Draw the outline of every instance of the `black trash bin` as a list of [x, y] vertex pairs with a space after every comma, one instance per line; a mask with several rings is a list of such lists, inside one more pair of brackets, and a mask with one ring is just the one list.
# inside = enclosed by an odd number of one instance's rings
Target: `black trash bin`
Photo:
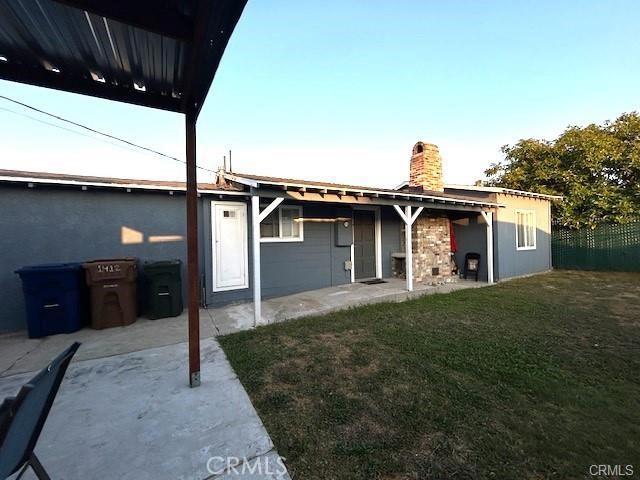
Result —
[[157, 319], [177, 316], [181, 314], [183, 310], [181, 276], [181, 260], [171, 260], [169, 261], [148, 262], [144, 264], [144, 272], [146, 280], [146, 300], [147, 316], [151, 319]]
[[27, 317], [28, 334], [30, 338], [36, 338], [63, 333], [72, 333], [83, 327], [87, 322], [87, 294], [83, 279], [82, 265], [78, 263], [63, 263], [59, 264], [36, 265], [24, 267], [16, 271], [22, 281]]

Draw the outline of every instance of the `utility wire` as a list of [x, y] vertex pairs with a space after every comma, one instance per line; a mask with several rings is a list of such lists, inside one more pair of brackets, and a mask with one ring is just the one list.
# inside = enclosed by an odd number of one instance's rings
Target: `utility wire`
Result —
[[[143, 146], [127, 140], [98, 130], [65, 118], [40, 109], [6, 96], [0, 94], [0, 99], [2, 99], [28, 109], [55, 119], [59, 121], [67, 123], [99, 135], [128, 145], [165, 158], [185, 164], [186, 161], [170, 155], [161, 152], [148, 147]], [[52, 126], [55, 126], [64, 130], [70, 131], [75, 133], [82, 134], [73, 130], [68, 129], [22, 114], [27, 118]], [[216, 171], [196, 165], [197, 168], [211, 173], [217, 173]], [[3, 108], [3, 110], [20, 115], [19, 113]], [[92, 138], [91, 136], [83, 135]]]
[[0, 111], [4, 111], [19, 116], [26, 118], [39, 123], [66, 131], [80, 136], [94, 140], [100, 141], [119, 148], [134, 152], [139, 152], [133, 148], [114, 142], [100, 138], [69, 128], [44, 120], [37, 118], [33, 116], [4, 107], [0, 107]]

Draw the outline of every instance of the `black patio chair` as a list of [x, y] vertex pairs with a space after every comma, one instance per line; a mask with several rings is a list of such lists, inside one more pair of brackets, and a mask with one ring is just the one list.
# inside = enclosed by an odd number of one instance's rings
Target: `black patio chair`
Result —
[[464, 272], [464, 279], [467, 279], [468, 275], [475, 275], [475, 280], [477, 283], [480, 269], [480, 264], [481, 254], [473, 252], [470, 252], [465, 255]]
[[34, 452], [35, 447], [68, 366], [73, 356], [81, 345], [77, 341], [57, 357], [52, 362], [21, 388], [16, 397], [7, 397], [0, 406], [0, 479], [4, 480], [11, 475], [20, 470], [16, 480], [20, 479], [30, 466], [39, 480], [51, 480]]

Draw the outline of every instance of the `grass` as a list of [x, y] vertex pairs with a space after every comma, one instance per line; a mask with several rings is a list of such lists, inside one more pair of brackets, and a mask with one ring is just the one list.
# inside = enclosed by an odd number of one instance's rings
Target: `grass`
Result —
[[557, 272], [487, 287], [431, 296], [399, 304], [380, 304], [268, 326], [220, 338], [221, 343], [294, 479], [336, 479], [525, 478], [589, 478], [590, 464], [634, 465], [634, 472], [640, 475], [640, 274], [579, 272]]

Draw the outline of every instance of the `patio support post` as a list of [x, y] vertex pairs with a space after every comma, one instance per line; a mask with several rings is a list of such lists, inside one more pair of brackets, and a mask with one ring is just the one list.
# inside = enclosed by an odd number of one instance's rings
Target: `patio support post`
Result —
[[413, 291], [413, 267], [412, 244], [412, 224], [410, 221], [412, 213], [412, 206], [405, 206], [405, 260], [406, 289], [410, 292]]
[[406, 287], [407, 291], [413, 291], [413, 267], [412, 244], [412, 226], [415, 221], [423, 210], [423, 207], [419, 207], [412, 215], [412, 206], [405, 206], [404, 213], [398, 205], [394, 205], [394, 208], [405, 224], [405, 265]]
[[489, 284], [494, 284], [494, 273], [493, 266], [494, 268], [493, 255], [493, 212], [481, 212], [487, 226], [486, 233], [487, 257], [487, 280]]
[[261, 274], [260, 267], [261, 263], [260, 256], [260, 216], [259, 203], [260, 197], [256, 195], [252, 195], [251, 200], [252, 232], [252, 247], [253, 269], [253, 284], [254, 306], [254, 327], [260, 323], [261, 315]]
[[198, 229], [198, 202], [196, 164], [196, 115], [188, 112], [185, 116], [186, 151], [186, 176], [187, 180], [186, 193], [187, 246], [188, 300], [188, 337], [189, 359], [189, 383], [192, 388], [200, 385], [199, 303], [199, 292]]
[[285, 198], [281, 197], [275, 198], [261, 213], [259, 205], [260, 197], [257, 195], [252, 195], [251, 199], [252, 223], [252, 245], [253, 267], [254, 312], [254, 327], [261, 323], [261, 272], [260, 249], [260, 223], [281, 204]]

